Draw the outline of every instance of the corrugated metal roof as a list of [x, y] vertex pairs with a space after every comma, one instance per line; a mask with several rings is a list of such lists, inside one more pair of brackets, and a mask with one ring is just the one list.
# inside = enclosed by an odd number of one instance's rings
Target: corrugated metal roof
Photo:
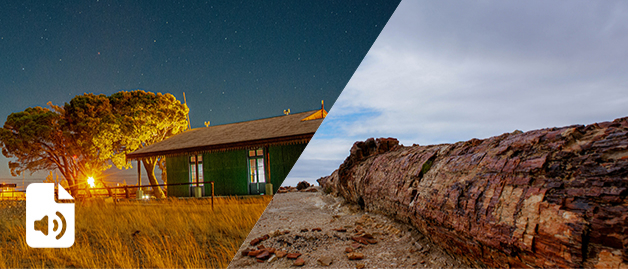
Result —
[[127, 154], [127, 159], [136, 159], [157, 156], [166, 156], [228, 150], [282, 144], [308, 143], [324, 119], [300, 121], [304, 118], [320, 110], [314, 110], [294, 114], [236, 123], [192, 129], [159, 142]]

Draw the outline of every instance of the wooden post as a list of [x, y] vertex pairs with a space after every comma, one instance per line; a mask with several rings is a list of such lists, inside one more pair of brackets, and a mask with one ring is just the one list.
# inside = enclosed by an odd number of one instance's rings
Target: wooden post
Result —
[[[202, 193], [200, 190], [199, 173], [198, 158], [198, 154], [195, 153], [194, 157], [195, 163], [194, 161], [195, 167], [195, 171], [196, 171], [195, 175], [196, 187], [194, 190], [194, 197], [198, 198], [202, 197]], [[196, 194], [199, 193], [198, 195]]]
[[269, 171], [267, 172], [267, 176], [268, 174], [266, 182], [271, 182], [271, 176], [270, 161], [269, 146], [267, 146], [265, 147], [266, 159], [266, 165], [265, 170]]
[[[266, 146], [265, 149], [265, 157], [266, 161], [265, 170], [267, 170], [266, 184], [270, 183], [271, 184], [272, 184], [271, 177], [270, 157], [269, 150], [269, 146]], [[266, 195], [270, 195], [269, 193], [265, 193]], [[274, 186], [273, 187], [274, 189]]]
[[141, 164], [140, 159], [137, 160], [138, 168], [138, 189], [140, 185], [141, 187]]
[[198, 160], [198, 156], [196, 153], [194, 157], [195, 163], [194, 161], [195, 165], [195, 169], [196, 173], [195, 174], [196, 186], [198, 189], [199, 185], [199, 177]]
[[212, 212], [214, 209], [214, 183], [212, 180], [211, 185], [211, 198]]

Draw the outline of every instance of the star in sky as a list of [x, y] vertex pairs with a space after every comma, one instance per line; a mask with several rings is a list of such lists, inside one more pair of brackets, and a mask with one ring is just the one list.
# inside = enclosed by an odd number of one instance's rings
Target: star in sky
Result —
[[[156, 1], [143, 2], [115, 1], [52, 1], [37, 0], [7, 2], [0, 10], [0, 92], [0, 125], [8, 115], [35, 106], [46, 106], [47, 101], [60, 105], [85, 92], [109, 95], [121, 90], [142, 89], [153, 92], [171, 93], [181, 101], [185, 92], [190, 110], [191, 127], [203, 127], [206, 120], [215, 125], [281, 115], [288, 108], [295, 112], [318, 108], [321, 99], [332, 105], [382, 29], [384, 25], [400, 1], [376, 0], [354, 1], [326, 1], [324, 5], [317, 1], [254, 1], [188, 2]], [[5, 178], [10, 178], [5, 159], [0, 156], [0, 182]]]

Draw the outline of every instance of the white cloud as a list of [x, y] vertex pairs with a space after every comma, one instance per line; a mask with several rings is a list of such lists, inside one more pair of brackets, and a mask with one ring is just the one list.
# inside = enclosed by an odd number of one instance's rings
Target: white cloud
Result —
[[311, 181], [328, 174], [338, 167], [304, 167], [323, 156], [329, 166], [343, 161], [354, 141], [374, 137], [398, 137], [403, 144], [431, 144], [489, 137], [518, 129], [526, 131], [540, 128], [607, 121], [628, 115], [628, 35], [628, 8], [625, 2], [499, 2], [403, 1], [340, 96], [316, 135], [294, 168], [285, 184], [296, 185], [294, 174]]

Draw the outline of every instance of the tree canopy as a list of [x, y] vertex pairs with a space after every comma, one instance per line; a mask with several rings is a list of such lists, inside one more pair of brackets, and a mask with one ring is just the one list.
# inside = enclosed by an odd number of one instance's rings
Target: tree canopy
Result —
[[[0, 132], [0, 140], [3, 155], [15, 161], [8, 162], [12, 175], [16, 176], [27, 171], [32, 173], [43, 170], [59, 170], [70, 186], [70, 190], [75, 193], [80, 184], [85, 184], [84, 179], [92, 175], [96, 178], [112, 164], [119, 168], [131, 168], [131, 163], [126, 160], [125, 154], [146, 146], [163, 140], [186, 129], [188, 108], [172, 95], [135, 90], [118, 92], [110, 96], [87, 94], [77, 96], [63, 106], [58, 106], [48, 103], [51, 109], [39, 107], [28, 108], [23, 111], [10, 114]], [[161, 159], [156, 157], [142, 160], [152, 185], [158, 185], [153, 169]], [[160, 187], [154, 187], [154, 195], [160, 198], [164, 196]]]
[[[186, 116], [189, 111], [187, 107], [170, 94], [153, 93], [138, 90], [129, 92], [120, 92], [113, 94], [109, 98], [116, 121], [107, 131], [100, 132], [104, 142], [110, 137], [115, 137], [116, 143], [109, 148], [105, 143], [97, 143], [103, 151], [108, 153], [113, 163], [119, 168], [129, 168], [132, 164], [126, 160], [126, 154], [163, 140], [187, 129], [187, 123]], [[162, 158], [158, 157], [151, 157], [142, 160], [149, 180], [152, 186], [158, 184], [154, 171], [155, 167]], [[153, 187], [154, 195], [159, 198], [163, 197], [163, 191], [158, 187]]]

